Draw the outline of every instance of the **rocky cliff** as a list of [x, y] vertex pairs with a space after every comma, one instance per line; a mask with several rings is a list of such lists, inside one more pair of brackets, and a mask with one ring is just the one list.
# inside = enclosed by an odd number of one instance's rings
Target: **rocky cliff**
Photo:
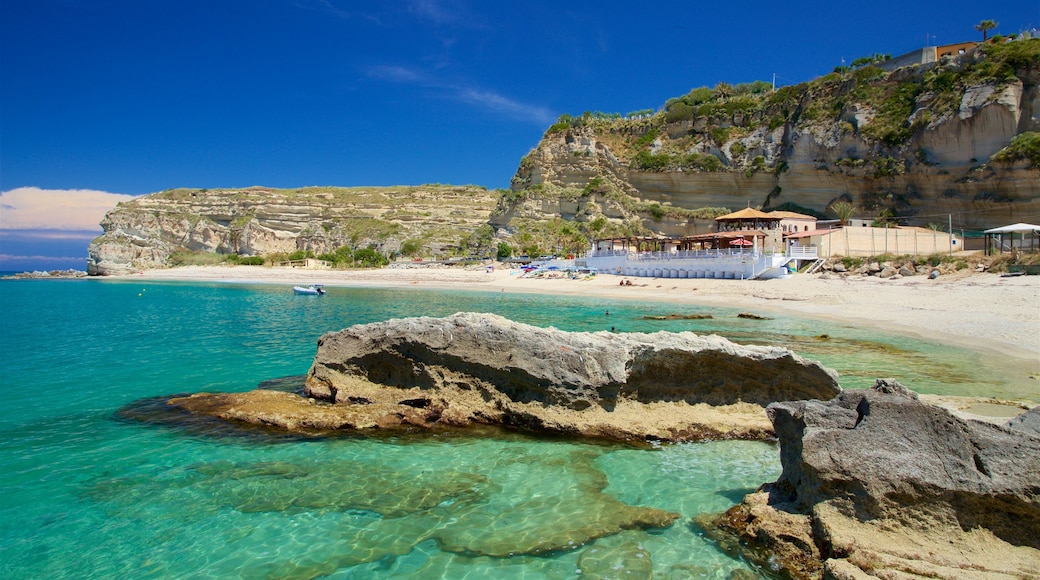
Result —
[[1040, 212], [1040, 169], [1036, 152], [1040, 122], [1040, 38], [980, 47], [960, 57], [886, 72], [873, 66], [833, 73], [814, 81], [773, 91], [765, 83], [697, 89], [670, 101], [658, 113], [629, 116], [594, 114], [562, 117], [522, 161], [512, 183], [513, 197], [501, 204], [492, 221], [499, 227], [523, 230], [526, 219], [561, 217], [588, 223], [587, 235], [612, 228], [621, 233], [661, 232], [674, 235], [700, 233], [711, 227], [711, 217], [690, 212], [696, 209], [793, 206], [822, 214], [835, 200], [853, 201], [857, 218], [895, 218], [908, 225], [946, 224], [952, 216], [956, 228], [980, 229], [1021, 221]]
[[290, 190], [255, 187], [242, 189], [196, 190], [181, 189], [159, 192], [119, 204], [101, 221], [105, 233], [89, 245], [88, 271], [92, 274], [118, 274], [141, 269], [167, 267], [177, 253], [190, 252], [266, 256], [304, 250], [317, 255], [343, 247], [362, 248], [372, 247], [382, 253], [395, 253], [411, 240], [415, 247], [435, 252], [448, 245], [456, 248], [486, 224], [500, 194], [475, 186], [433, 186], [356, 188], [316, 187]]

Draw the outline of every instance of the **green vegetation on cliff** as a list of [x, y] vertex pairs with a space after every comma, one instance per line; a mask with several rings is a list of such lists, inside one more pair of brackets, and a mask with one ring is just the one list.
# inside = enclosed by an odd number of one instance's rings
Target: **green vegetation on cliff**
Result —
[[1009, 145], [999, 151], [991, 157], [991, 161], [1005, 163], [1012, 163], [1022, 160], [1028, 160], [1035, 167], [1040, 168], [1040, 133], [1036, 132], [1025, 132], [1014, 137]]
[[[726, 205], [726, 195], [742, 196], [767, 209], [785, 205], [804, 206], [802, 213], [820, 213], [837, 200], [852, 203], [855, 215], [904, 224], [923, 212], [949, 212], [951, 203], [965, 216], [1010, 202], [1024, 173], [998, 183], [993, 176], [1018, 161], [1027, 160], [1036, 168], [1039, 144], [1035, 134], [1007, 135], [1009, 126], [1028, 131], [1036, 125], [1017, 120], [1035, 100], [1040, 72], [1040, 38], [1006, 39], [997, 37], [962, 54], [930, 63], [894, 68], [889, 55], [873, 54], [813, 80], [776, 89], [764, 81], [693, 88], [687, 93], [667, 100], [658, 111], [642, 110], [627, 114], [587, 112], [577, 116], [563, 115], [547, 130], [538, 148], [521, 160], [510, 191], [501, 197], [495, 216], [542, 213], [549, 220], [555, 203], [559, 216], [575, 221], [587, 237], [605, 237], [581, 224], [604, 218], [613, 229], [635, 235], [647, 230], [691, 231], [680, 223], [713, 208], [691, 209], [701, 194], [713, 200], [702, 205]], [[1010, 141], [1005, 149], [987, 159], [974, 159], [979, 151], [988, 156], [1000, 139]], [[812, 189], [812, 201], [802, 199], [803, 189]], [[965, 217], [968, 226], [986, 218]], [[685, 206], [675, 208], [665, 199]], [[515, 224], [515, 217], [500, 223]]]
[[[882, 150], [898, 151], [916, 132], [956, 112], [966, 89], [988, 83], [1001, 87], [1035, 70], [1040, 62], [1040, 39], [1023, 39], [1014, 41], [983, 44], [963, 58], [947, 60], [915, 70], [902, 69], [891, 74], [875, 65], [887, 61], [887, 55], [876, 55], [855, 60], [852, 65], [808, 82], [772, 90], [771, 84], [761, 81], [731, 85], [719, 82], [714, 88], [698, 87], [681, 96], [668, 99], [661, 110], [649, 115], [645, 110], [629, 116], [587, 112], [579, 116], [564, 115], [546, 132], [546, 136], [588, 127], [619, 156], [629, 160], [632, 168], [641, 171], [742, 171], [755, 166], [747, 144], [740, 141], [756, 131], [772, 131], [784, 126], [795, 128], [826, 126], [857, 134], [880, 145]], [[849, 122], [855, 112], [866, 112], [854, 123]]]

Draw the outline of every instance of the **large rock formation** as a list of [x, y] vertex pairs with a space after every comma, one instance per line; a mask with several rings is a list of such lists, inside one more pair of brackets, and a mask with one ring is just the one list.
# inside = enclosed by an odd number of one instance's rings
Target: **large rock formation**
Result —
[[886, 73], [868, 66], [844, 76], [834, 74], [777, 91], [753, 94], [695, 89], [691, 94], [669, 100], [663, 111], [626, 118], [589, 115], [562, 121], [550, 128], [536, 148], [524, 157], [513, 179], [514, 195], [492, 217], [493, 224], [506, 230], [524, 229], [523, 219], [547, 219], [557, 216], [591, 223], [603, 217], [622, 231], [636, 233], [631, 224], [673, 236], [707, 232], [713, 223], [687, 213], [698, 208], [741, 208], [748, 202], [771, 208], [787, 203], [821, 213], [836, 200], [852, 201], [858, 217], [871, 218], [888, 212], [910, 225], [927, 225], [941, 215], [960, 216], [956, 227], [980, 229], [1021, 221], [1021, 216], [1040, 211], [1040, 166], [1026, 156], [993, 157], [1021, 134], [1040, 131], [1040, 68], [1035, 65], [1040, 40], [1033, 39], [1002, 46], [984, 46], [963, 56]]
[[767, 410], [780, 440], [783, 471], [779, 479], [751, 495], [712, 524], [722, 530], [722, 538], [736, 538], [751, 546], [750, 554], [779, 563], [796, 577], [864, 578], [869, 577], [1040, 578], [1040, 440], [1034, 430], [959, 419], [944, 409], [917, 401], [916, 395], [892, 380], [880, 380], [872, 390], [845, 392], [829, 402], [807, 401], [774, 403]]
[[143, 269], [168, 267], [177, 252], [205, 252], [259, 256], [303, 250], [319, 254], [345, 246], [357, 249], [373, 246], [383, 253], [397, 252], [405, 241], [422, 239], [430, 251], [459, 243], [459, 238], [484, 226], [500, 194], [475, 186], [432, 186], [355, 188], [317, 187], [289, 190], [255, 187], [243, 189], [195, 190], [168, 190], [123, 202], [107, 214], [101, 223], [105, 233], [91, 242], [88, 249], [88, 272], [98, 275], [120, 274]]
[[299, 429], [359, 429], [497, 424], [533, 431], [622, 439], [688, 440], [709, 437], [762, 438], [770, 433], [760, 407], [774, 401], [831, 397], [840, 392], [835, 372], [778, 347], [740, 346], [718, 336], [699, 336], [692, 333], [572, 333], [523, 325], [492, 314], [460, 313], [449, 317], [401, 319], [356, 326], [323, 336], [305, 386], [310, 401], [289, 393], [261, 392], [220, 395], [198, 395], [171, 402], [188, 410], [236, 420]]
[[740, 346], [716, 335], [702, 336], [691, 333], [575, 333], [517, 323], [494, 314], [459, 313], [445, 318], [410, 318], [356, 326], [323, 336], [307, 381], [308, 395], [344, 403], [349, 396], [339, 391], [345, 381], [361, 378], [387, 387], [473, 391], [480, 398], [490, 397], [503, 403], [535, 403], [580, 411], [596, 406], [611, 411], [621, 398], [643, 402], [676, 401], [722, 405], [743, 401], [765, 405], [769, 402], [833, 396], [838, 392], [836, 373], [780, 347]]

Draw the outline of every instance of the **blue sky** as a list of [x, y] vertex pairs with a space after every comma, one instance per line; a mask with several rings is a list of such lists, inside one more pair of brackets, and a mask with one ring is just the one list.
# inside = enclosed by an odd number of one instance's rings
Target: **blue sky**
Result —
[[[621, 112], [657, 107], [697, 86], [762, 80], [791, 85], [824, 74], [842, 62], [878, 52], [897, 55], [929, 43], [947, 44], [980, 37], [973, 26], [984, 18], [998, 21], [998, 34], [1040, 27], [1040, 0], [1004, 0], [997, 2], [879, 0], [849, 8], [832, 0], [795, 3], [759, 2], [482, 1], [472, 0], [0, 0], [0, 270], [71, 266], [82, 269], [87, 241], [99, 232], [98, 217], [82, 209], [59, 212], [52, 191], [114, 204], [113, 194], [138, 195], [174, 187], [219, 187], [452, 183], [507, 187], [521, 157], [536, 145], [544, 129], [562, 113]], [[48, 205], [42, 224], [16, 218], [33, 213], [28, 206]]]

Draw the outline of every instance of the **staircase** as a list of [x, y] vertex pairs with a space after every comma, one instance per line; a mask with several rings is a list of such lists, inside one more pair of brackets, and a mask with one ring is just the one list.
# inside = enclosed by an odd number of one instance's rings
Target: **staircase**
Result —
[[826, 260], [819, 258], [813, 262], [805, 271], [805, 273], [810, 274], [818, 272], [822, 267]]

